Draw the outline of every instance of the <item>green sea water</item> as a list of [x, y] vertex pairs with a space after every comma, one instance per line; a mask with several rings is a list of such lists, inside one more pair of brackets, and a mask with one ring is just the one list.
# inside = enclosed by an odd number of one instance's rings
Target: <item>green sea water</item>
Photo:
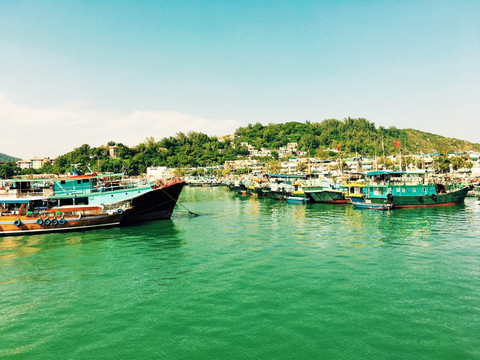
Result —
[[465, 205], [384, 212], [354, 209], [347, 205], [292, 205], [268, 199], [235, 195], [222, 188], [184, 188], [180, 203], [201, 216], [189, 217], [184, 210], [175, 212], [171, 220], [152, 222], [143, 225], [83, 232], [0, 238], [0, 359], [480, 359], [480, 204], [474, 199], [467, 199]]

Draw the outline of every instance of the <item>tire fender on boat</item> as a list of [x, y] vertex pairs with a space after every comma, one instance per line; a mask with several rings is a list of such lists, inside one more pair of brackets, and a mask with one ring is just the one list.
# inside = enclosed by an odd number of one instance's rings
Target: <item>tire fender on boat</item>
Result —
[[421, 196], [418, 196], [418, 201], [421, 203], [425, 202], [424, 201], [423, 196], [419, 195]]
[[50, 219], [46, 219], [44, 222], [45, 225], [49, 226], [51, 224], [51, 220]]
[[59, 219], [58, 222], [59, 225], [63, 225], [67, 222], [66, 221], [63, 217]]
[[393, 201], [393, 195], [390, 193], [387, 194], [387, 199], [389, 202], [390, 203], [394, 202]]
[[57, 219], [53, 219], [51, 222], [52, 227], [53, 226], [57, 226], [58, 224], [58, 220]]
[[20, 226], [22, 222], [18, 219], [16, 219], [13, 223], [14, 225], [18, 227], [19, 226]]
[[38, 225], [42, 225], [43, 223], [43, 219], [39, 218], [39, 220], [38, 218], [36, 222]]
[[118, 210], [117, 208], [117, 214], [121, 215], [122, 214], [124, 213], [124, 210], [119, 208]]
[[431, 196], [432, 200], [436, 202], [437, 200], [437, 195], [436, 194], [432, 194]]

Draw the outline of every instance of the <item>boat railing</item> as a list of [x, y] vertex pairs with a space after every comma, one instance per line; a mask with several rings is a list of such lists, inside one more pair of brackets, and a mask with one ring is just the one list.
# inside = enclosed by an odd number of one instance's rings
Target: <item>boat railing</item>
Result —
[[115, 191], [119, 191], [142, 187], [151, 186], [151, 183], [147, 181], [136, 181], [134, 182], [126, 181], [116, 182], [107, 184], [103, 183], [99, 183], [92, 187], [86, 188], [58, 188], [54, 190], [53, 184], [52, 186], [25, 189], [13, 188], [6, 190], [2, 190], [0, 193], [0, 197], [24, 198], [34, 196], [50, 196], [87, 195], [93, 193], [99, 193]]

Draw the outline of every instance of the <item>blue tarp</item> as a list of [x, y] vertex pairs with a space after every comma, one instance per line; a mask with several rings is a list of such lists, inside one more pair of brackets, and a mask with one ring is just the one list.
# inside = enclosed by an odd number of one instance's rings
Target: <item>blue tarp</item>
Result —
[[0, 203], [24, 203], [26, 204], [30, 202], [30, 200], [26, 199], [0, 199]]

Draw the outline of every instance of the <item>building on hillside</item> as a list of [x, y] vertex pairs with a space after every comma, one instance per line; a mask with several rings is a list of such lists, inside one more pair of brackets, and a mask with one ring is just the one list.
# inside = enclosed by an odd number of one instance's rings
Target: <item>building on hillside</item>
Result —
[[117, 156], [118, 146], [114, 145], [113, 146], [109, 146], [109, 156], [113, 158], [116, 158]]
[[293, 174], [296, 172], [296, 168], [298, 163], [298, 159], [296, 157], [292, 157], [288, 159], [288, 160], [281, 163], [281, 172], [285, 174]]
[[253, 166], [257, 166], [260, 162], [257, 160], [235, 160], [231, 161], [225, 161], [224, 168], [227, 169], [234, 171], [238, 169], [245, 168], [249, 168]]
[[240, 136], [236, 135], [224, 135], [226, 136], [222, 136], [218, 137], [218, 141], [221, 142], [229, 141], [233, 141]]
[[313, 174], [322, 174], [326, 172], [327, 172], [328, 168], [332, 161], [330, 160], [323, 160], [314, 158], [310, 158], [310, 165], [309, 163], [310, 168], [310, 172]]
[[261, 150], [256, 150], [254, 147], [253, 149], [249, 149], [249, 155], [251, 156], [266, 157], [270, 157], [272, 153], [271, 150], [264, 148], [259, 149]]
[[34, 159], [24, 160], [20, 160], [16, 162], [16, 165], [22, 169], [29, 169], [27, 168], [39, 169], [45, 165], [47, 163], [53, 164], [53, 163], [55, 159], [45, 158], [32, 158]]

